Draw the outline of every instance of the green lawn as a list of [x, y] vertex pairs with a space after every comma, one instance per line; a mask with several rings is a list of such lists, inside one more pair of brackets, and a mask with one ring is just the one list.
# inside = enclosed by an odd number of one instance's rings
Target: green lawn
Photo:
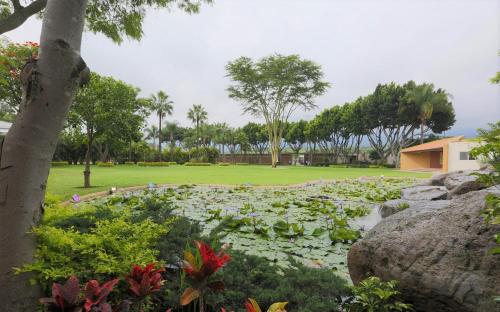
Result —
[[368, 168], [302, 167], [287, 166], [273, 169], [268, 166], [219, 166], [215, 165], [208, 167], [188, 167], [179, 165], [167, 167], [142, 167], [127, 165], [121, 165], [110, 168], [92, 166], [91, 182], [94, 187], [87, 189], [83, 189], [83, 166], [52, 167], [49, 177], [48, 192], [54, 194], [59, 195], [66, 199], [75, 194], [81, 195], [106, 190], [113, 186], [122, 187], [146, 185], [151, 182], [157, 184], [219, 184], [238, 185], [249, 183], [256, 185], [284, 185], [295, 184], [322, 179], [327, 180], [349, 178], [356, 178], [362, 176], [371, 176], [418, 177], [422, 178], [429, 177], [429, 173], [412, 173], [391, 169]]

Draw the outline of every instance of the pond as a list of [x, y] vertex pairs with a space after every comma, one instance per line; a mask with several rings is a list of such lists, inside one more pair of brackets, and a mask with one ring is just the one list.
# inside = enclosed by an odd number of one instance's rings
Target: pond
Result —
[[249, 184], [236, 187], [184, 185], [176, 187], [150, 188], [143, 196], [162, 194], [162, 198], [173, 203], [175, 208], [174, 214], [185, 216], [201, 224], [205, 234], [217, 234], [223, 242], [231, 244], [232, 248], [254, 255], [264, 257], [280, 266], [289, 266], [298, 261], [312, 267], [325, 267], [333, 270], [349, 281], [346, 259], [349, 246], [380, 221], [378, 207], [381, 202], [391, 199], [399, 198], [401, 188], [415, 184], [416, 180], [408, 178], [367, 178], [330, 182], [323, 182], [292, 187], [255, 187]]

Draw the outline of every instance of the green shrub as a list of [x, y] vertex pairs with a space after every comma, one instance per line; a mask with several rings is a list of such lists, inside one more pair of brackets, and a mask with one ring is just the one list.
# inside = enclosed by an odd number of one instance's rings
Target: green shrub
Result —
[[202, 162], [214, 163], [219, 155], [219, 153], [218, 149], [211, 147], [200, 147], [198, 148], [193, 148], [189, 150], [190, 160], [192, 162], [199, 162], [204, 163]]
[[136, 163], [131, 161], [127, 161], [123, 163], [126, 165], [135, 165]]
[[397, 210], [400, 211], [404, 210], [410, 207], [409, 203], [407, 202], [402, 202], [397, 205]]
[[231, 164], [229, 163], [222, 162], [217, 164], [220, 166], [228, 166]]
[[[242, 304], [249, 297], [258, 299], [260, 306], [268, 306], [277, 301], [289, 301], [289, 307], [293, 307], [293, 311], [302, 312], [323, 312], [338, 311], [340, 297], [347, 296], [350, 292], [345, 281], [328, 269], [319, 269], [309, 268], [297, 263], [293, 264], [298, 268], [281, 269], [271, 263], [266, 259], [256, 256], [247, 255], [235, 250], [230, 250], [231, 261], [215, 276], [224, 281], [226, 290], [222, 293], [208, 295], [208, 302], [214, 304], [223, 304], [227, 311], [245, 312]], [[165, 306], [172, 306], [176, 304], [181, 293], [176, 287], [176, 283], [166, 283], [168, 290]]]
[[177, 162], [173, 161], [168, 161], [170, 162], [166, 162], [169, 166], [172, 165], [177, 165]]
[[99, 167], [113, 167], [116, 165], [112, 162], [98, 162], [95, 164]]
[[135, 264], [144, 265], [153, 262], [158, 262], [159, 250], [155, 248], [162, 237], [169, 232], [170, 226], [176, 219], [169, 214], [168, 218], [164, 218], [158, 223], [146, 216], [138, 217], [146, 212], [148, 203], [134, 198], [129, 200], [128, 205], [110, 205], [118, 199], [113, 198], [107, 203], [95, 205], [84, 205], [77, 208], [73, 206], [61, 206], [57, 204], [46, 205], [46, 214], [41, 225], [34, 229], [38, 242], [38, 246], [35, 257], [35, 262], [22, 268], [21, 272], [33, 272], [36, 280], [46, 292], [51, 288], [52, 283], [74, 275], [83, 280], [97, 279], [102, 280], [113, 277], [120, 276], [129, 271], [131, 266]]
[[330, 165], [330, 163], [326, 162], [320, 162], [316, 163], [313, 163], [312, 166], [319, 167], [329, 167]]
[[352, 312], [363, 312], [368, 311], [379, 312], [402, 311], [412, 311], [412, 307], [410, 304], [406, 304], [398, 300], [399, 291], [397, 291], [397, 281], [393, 280], [386, 282], [381, 281], [379, 277], [370, 277], [360, 282], [358, 285], [351, 287], [354, 294], [353, 302], [347, 304], [348, 306], [348, 310]]
[[52, 167], [66, 166], [70, 165], [70, 163], [66, 161], [52, 161], [51, 164]]
[[163, 151], [162, 154], [162, 158], [167, 161], [170, 162], [174, 162], [177, 164], [183, 164], [189, 160], [189, 152], [184, 150], [179, 147], [175, 147], [172, 151], [168, 149]]
[[147, 167], [168, 167], [170, 164], [170, 162], [138, 162], [137, 164], [138, 166]]
[[365, 163], [351, 163], [353, 164], [348, 164], [347, 167], [352, 168], [369, 168], [369, 164]]
[[183, 165], [187, 166], [211, 166], [211, 163], [194, 162], [193, 162], [188, 162]]

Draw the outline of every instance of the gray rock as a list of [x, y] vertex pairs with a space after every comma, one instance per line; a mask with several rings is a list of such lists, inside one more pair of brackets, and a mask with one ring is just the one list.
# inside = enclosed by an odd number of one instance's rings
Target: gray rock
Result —
[[437, 174], [431, 177], [428, 182], [428, 185], [433, 186], [444, 186], [444, 180], [451, 174], [447, 173], [443, 173], [441, 174]]
[[380, 213], [383, 219], [390, 216], [404, 210], [412, 210], [408, 213], [415, 214], [424, 211], [430, 210], [441, 209], [449, 205], [450, 201], [446, 200], [430, 201], [424, 201], [420, 202], [416, 201], [411, 201], [399, 199], [394, 199], [396, 200], [391, 200], [384, 203], [380, 206]]
[[380, 213], [382, 218], [385, 218], [398, 212], [408, 208], [410, 204], [409, 201], [400, 199], [396, 199], [394, 200], [390, 200], [383, 203], [380, 207]]
[[435, 200], [446, 199], [448, 192], [446, 188], [442, 186], [413, 186], [415, 187], [406, 188], [401, 190], [401, 199], [405, 200], [414, 201], [420, 201]]
[[473, 171], [468, 171], [466, 172], [455, 172], [450, 174], [445, 178], [444, 182], [444, 186], [449, 190], [451, 190], [458, 186], [459, 186], [463, 183], [465, 183], [478, 180], [476, 175], [471, 175]]
[[[487, 193], [495, 192], [500, 194], [498, 189], [491, 188], [486, 190], [471, 192], [457, 197], [450, 201], [425, 202], [411, 207], [386, 218], [368, 232], [366, 236], [351, 247], [348, 256], [348, 265], [351, 278], [355, 284], [370, 275], [378, 276], [384, 280], [399, 280], [399, 288], [405, 301], [412, 303], [417, 311], [468, 312], [476, 311], [485, 312], [500, 311], [500, 305], [493, 302], [492, 296], [500, 294], [500, 259], [498, 255], [491, 255], [487, 253], [495, 244], [491, 237], [500, 230], [500, 225], [485, 225], [481, 212], [485, 204], [484, 199]], [[427, 205], [441, 205], [433, 207]]]

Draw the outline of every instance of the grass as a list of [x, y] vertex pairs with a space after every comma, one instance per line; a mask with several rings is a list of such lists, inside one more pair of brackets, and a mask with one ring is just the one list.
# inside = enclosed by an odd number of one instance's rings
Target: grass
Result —
[[207, 167], [189, 167], [180, 165], [167, 167], [142, 167], [131, 165], [121, 165], [111, 168], [92, 166], [91, 173], [91, 183], [93, 187], [87, 189], [83, 188], [83, 166], [73, 166], [55, 167], [51, 169], [48, 184], [48, 192], [60, 196], [65, 200], [74, 194], [82, 195], [107, 190], [111, 187], [125, 187], [145, 185], [149, 183], [162, 184], [214, 184], [237, 185], [248, 183], [255, 185], [284, 185], [297, 184], [317, 180], [327, 180], [353, 178], [365, 176], [410, 177], [425, 178], [431, 175], [427, 173], [403, 172], [395, 169], [377, 168], [355, 168], [301, 167], [289, 166], [273, 169], [268, 166], [249, 165], [245, 166], [219, 166], [215, 165]]

